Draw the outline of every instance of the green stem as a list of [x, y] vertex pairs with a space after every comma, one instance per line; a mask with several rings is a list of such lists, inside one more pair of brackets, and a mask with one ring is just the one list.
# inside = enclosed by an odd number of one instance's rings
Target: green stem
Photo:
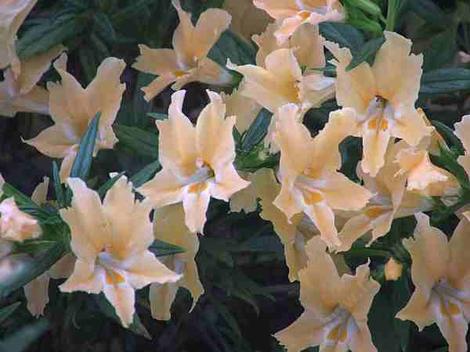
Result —
[[359, 257], [377, 257], [388, 258], [392, 255], [389, 251], [385, 250], [370, 248], [352, 248], [347, 252], [347, 256], [348, 255]]
[[389, 31], [394, 31], [396, 19], [397, 12], [399, 7], [399, 0], [388, 0], [387, 14], [386, 25], [386, 30]]

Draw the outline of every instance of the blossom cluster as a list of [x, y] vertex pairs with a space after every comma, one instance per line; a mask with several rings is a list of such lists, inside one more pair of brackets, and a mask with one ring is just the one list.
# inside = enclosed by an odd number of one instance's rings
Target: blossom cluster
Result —
[[[343, 21], [346, 15], [339, 1], [253, 0], [254, 5], [273, 18], [263, 33], [252, 37], [258, 48], [255, 64], [238, 65], [228, 61], [224, 68], [210, 58], [208, 53], [231, 23], [230, 13], [220, 9], [207, 9], [195, 23], [177, 0], [171, 1], [180, 19], [169, 50], [139, 45], [140, 54], [131, 67], [156, 77], [142, 91], [148, 103], [169, 86], [174, 90], [166, 119], [157, 121], [159, 162], [163, 168], [150, 180], [136, 189], [125, 176], [118, 177], [103, 199], [82, 180], [70, 175], [82, 139], [95, 115], [101, 113], [93, 156], [103, 149], [112, 149], [118, 140], [112, 129], [126, 86], [120, 79], [127, 65], [121, 59], [110, 57], [102, 61], [92, 82], [85, 89], [67, 69], [67, 48], [59, 46], [21, 62], [15, 51], [16, 32], [37, 1], [17, 0], [0, 3], [0, 64], [5, 79], [0, 83], [0, 115], [13, 117], [17, 112], [33, 112], [50, 116], [55, 124], [25, 142], [47, 156], [62, 160], [59, 176], [73, 194], [70, 205], [58, 211], [70, 230], [70, 252], [51, 268], [24, 287], [32, 315], [41, 315], [48, 300], [47, 290], [50, 278], [67, 278], [60, 288], [62, 292], [84, 291], [94, 295], [103, 292], [126, 328], [134, 321], [135, 291], [149, 285], [152, 317], [168, 321], [171, 305], [180, 286], [190, 290], [194, 306], [204, 291], [195, 261], [211, 198], [229, 202], [232, 212], [251, 212], [260, 207], [260, 217], [271, 222], [284, 247], [290, 281], [300, 281], [300, 301], [305, 311], [295, 322], [273, 335], [289, 351], [300, 351], [311, 346], [321, 346], [321, 351], [375, 351], [366, 317], [381, 284], [371, 276], [370, 260], [351, 271], [343, 257], [362, 237], [369, 246], [389, 233], [394, 219], [415, 216], [417, 224], [412, 236], [401, 243], [411, 257], [411, 276], [415, 290], [407, 305], [397, 315], [398, 319], [413, 321], [421, 329], [435, 322], [449, 344], [450, 352], [466, 352], [466, 334], [470, 317], [470, 214], [463, 205], [458, 207], [459, 224], [450, 238], [431, 223], [425, 212], [432, 211], [436, 197], [451, 208], [465, 187], [454, 174], [432, 161], [449, 147], [417, 104], [424, 55], [411, 53], [412, 41], [395, 32], [384, 31], [385, 38], [372, 63], [363, 62], [351, 69], [352, 51], [321, 37], [318, 24], [327, 21]], [[236, 169], [237, 148], [233, 131], [244, 135], [263, 109], [273, 114], [258, 156], [262, 159], [279, 154], [279, 163], [271, 168], [260, 168], [252, 172]], [[12, 196], [0, 202], [0, 237], [2, 246], [42, 236], [41, 222], [20, 209]], [[211, 86], [207, 93], [209, 100], [194, 124], [183, 111], [186, 84], [197, 81]], [[362, 141], [362, 154], [356, 173], [359, 181], [348, 178], [342, 171], [341, 143], [351, 136]], [[302, 121], [307, 113], [334, 98], [339, 108], [331, 112], [325, 126], [314, 136]], [[455, 133], [466, 151], [457, 161], [468, 177], [470, 173], [470, 114], [455, 124]], [[155, 238], [181, 247], [184, 252], [160, 259], [148, 250]], [[391, 257], [385, 267], [386, 280], [398, 279], [407, 264]], [[48, 178], [37, 187], [31, 198], [37, 205], [48, 203]], [[39, 81], [52, 64], [61, 81], [39, 85]], [[336, 75], [329, 75], [327, 68], [335, 68]], [[238, 74], [241, 78], [237, 88], [233, 88]]]

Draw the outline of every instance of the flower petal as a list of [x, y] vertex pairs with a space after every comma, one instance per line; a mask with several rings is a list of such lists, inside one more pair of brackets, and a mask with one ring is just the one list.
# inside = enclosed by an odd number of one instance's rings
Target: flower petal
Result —
[[165, 169], [163, 169], [157, 173], [153, 179], [147, 182], [142, 187], [138, 188], [138, 192], [145, 196], [152, 204], [156, 209], [164, 206], [181, 202], [183, 199], [183, 195], [184, 189], [182, 184], [173, 173]]
[[460, 222], [454, 232], [449, 242], [450, 260], [447, 275], [448, 278], [452, 287], [468, 292], [470, 288], [470, 254], [468, 250], [470, 247], [470, 235], [469, 237], [470, 227], [469, 221], [465, 216]]
[[26, 285], [24, 287], [24, 292], [27, 302], [27, 309], [33, 316], [38, 317], [44, 314], [44, 310], [46, 306], [49, 301], [48, 291], [49, 285], [49, 276], [45, 273], [31, 281]]
[[117, 285], [104, 285], [103, 290], [104, 294], [108, 301], [112, 304], [115, 309], [117, 315], [120, 319], [123, 326], [127, 328], [132, 323], [135, 310], [135, 293], [133, 288], [129, 285], [125, 283], [122, 283]]
[[69, 278], [60, 286], [60, 291], [69, 293], [76, 291], [84, 291], [88, 293], [98, 294], [103, 290], [103, 286], [105, 281], [105, 272], [103, 268], [99, 266], [96, 266], [94, 262], [92, 263], [86, 262], [80, 259], [78, 259], [75, 263], [73, 271]]
[[206, 220], [206, 213], [209, 205], [210, 197], [210, 193], [208, 188], [200, 192], [187, 192], [183, 197], [183, 205], [185, 213], [185, 221], [186, 225], [191, 232], [195, 233], [199, 233], [203, 234], [203, 231]]
[[171, 314], [170, 310], [177, 293], [179, 286], [177, 283], [171, 283], [159, 284], [155, 283], [150, 285], [149, 293], [149, 297], [151, 312], [152, 317], [157, 320], [167, 321], [171, 319]]
[[139, 44], [140, 56], [137, 57], [136, 62], [131, 66], [136, 69], [143, 72], [161, 76], [169, 73], [173, 73], [180, 69], [178, 65], [175, 51], [171, 49], [152, 49], [145, 45]]

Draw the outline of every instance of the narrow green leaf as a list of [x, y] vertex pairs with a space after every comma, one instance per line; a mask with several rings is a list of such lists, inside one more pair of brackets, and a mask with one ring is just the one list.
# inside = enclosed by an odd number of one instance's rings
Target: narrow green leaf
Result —
[[0, 324], [1, 324], [9, 318], [16, 310], [21, 304], [21, 302], [16, 302], [14, 303], [4, 307], [0, 308]]
[[141, 170], [130, 178], [130, 180], [133, 184], [135, 188], [142, 186], [143, 184], [152, 178], [155, 174], [161, 167], [160, 162], [157, 160], [145, 166], [142, 170]]
[[352, 60], [348, 66], [347, 65], [346, 71], [352, 70], [363, 62], [368, 61], [375, 56], [377, 50], [381, 47], [385, 40], [384, 36], [383, 37], [375, 38], [369, 41], [364, 44], [361, 50], [354, 55]]
[[114, 130], [116, 134], [119, 141], [119, 144], [127, 148], [140, 155], [154, 159], [158, 158], [158, 137], [156, 133], [150, 132], [137, 127], [128, 126], [124, 125], [115, 125]]
[[48, 323], [46, 319], [41, 319], [41, 320], [25, 326], [8, 336], [0, 342], [0, 352], [21, 352], [26, 351], [28, 347], [47, 331], [48, 327]]
[[163, 241], [157, 240], [155, 240], [153, 244], [148, 249], [158, 257], [163, 256], [167, 256], [185, 252], [184, 251], [184, 249], [180, 247]]
[[364, 43], [364, 37], [362, 33], [354, 27], [350, 25], [342, 23], [325, 22], [320, 24], [320, 32], [327, 40], [332, 41], [338, 43], [342, 47], [347, 47], [355, 51], [359, 51]]
[[55, 217], [55, 214], [41, 207], [35, 203], [32, 199], [21, 192], [9, 183], [5, 182], [3, 188], [4, 197], [14, 197], [15, 201], [20, 208], [20, 209], [33, 216], [37, 218], [42, 222], [47, 222], [51, 217]]
[[253, 147], [260, 143], [266, 134], [269, 125], [272, 117], [272, 113], [265, 109], [262, 109], [247, 131], [242, 141], [241, 146], [243, 151], [246, 152], [250, 151]]
[[104, 183], [97, 191], [101, 198], [103, 198], [107, 192], [116, 182], [118, 180], [125, 174], [125, 172], [121, 172], [116, 175], [115, 175]]
[[424, 73], [422, 78], [420, 94], [424, 94], [429, 95], [451, 93], [461, 91], [470, 91], [470, 69], [460, 68], [444, 68]]
[[147, 117], [148, 116], [158, 121], [160, 121], [168, 119], [168, 115], [167, 114], [159, 113], [147, 113]]
[[98, 134], [99, 122], [101, 113], [99, 111], [93, 119], [89, 125], [87, 130], [85, 134], [82, 138], [80, 143], [79, 150], [72, 166], [70, 177], [76, 177], [80, 178], [85, 181], [86, 181], [89, 174], [93, 158], [97, 135]]
[[58, 165], [56, 161], [53, 161], [52, 176], [53, 180], [53, 184], [57, 201], [60, 206], [65, 206], [66, 202], [64, 188], [60, 179], [60, 173]]
[[439, 133], [443, 136], [445, 140], [453, 146], [457, 148], [459, 154], [463, 155], [465, 152], [463, 145], [459, 138], [457, 137], [452, 129], [443, 123], [439, 121], [433, 120], [431, 120], [432, 125], [436, 128]]
[[255, 64], [256, 50], [253, 45], [240, 37], [235, 33], [229, 30], [227, 30], [222, 34], [220, 38], [211, 50], [208, 56], [224, 68], [229, 58], [232, 63], [239, 65]]
[[434, 26], [442, 28], [446, 28], [449, 26], [451, 19], [434, 1], [430, 0], [413, 0], [409, 1], [409, 5], [410, 9], [427, 22]]

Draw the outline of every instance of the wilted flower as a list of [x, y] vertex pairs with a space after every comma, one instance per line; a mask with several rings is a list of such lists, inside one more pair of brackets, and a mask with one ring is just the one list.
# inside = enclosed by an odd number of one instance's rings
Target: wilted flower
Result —
[[458, 161], [465, 170], [468, 176], [470, 177], [470, 115], [463, 116], [461, 121], [455, 124], [455, 133], [461, 141], [464, 147], [465, 151], [465, 155], [458, 157]]
[[183, 103], [186, 91], [174, 92], [168, 114], [168, 120], [156, 122], [159, 132], [159, 159], [163, 168], [153, 179], [139, 188], [139, 192], [148, 197], [156, 208], [182, 202], [184, 207], [186, 224], [191, 232], [203, 232], [203, 228], [206, 221], [206, 213], [211, 197], [227, 201], [236, 192], [248, 186], [249, 182], [242, 179], [237, 173], [233, 164], [235, 157], [235, 146], [232, 133], [236, 118], [232, 116], [225, 118], [226, 109], [221, 97], [216, 93], [207, 90], [211, 102], [201, 112], [195, 127], [182, 111]]
[[71, 74], [65, 70], [67, 58], [65, 53], [53, 65], [62, 78], [61, 83], [48, 82], [47, 86], [50, 94], [49, 101], [50, 114], [55, 124], [41, 132], [38, 136], [25, 142], [38, 149], [41, 153], [54, 158], [64, 158], [60, 171], [61, 180], [65, 180], [69, 175], [78, 150], [81, 137], [85, 134], [89, 124], [97, 113], [101, 113], [98, 135], [94, 153], [101, 149], [108, 149], [113, 147], [117, 140], [112, 128], [113, 123], [119, 110], [123, 92], [126, 84], [121, 84], [120, 77], [125, 67], [124, 61], [113, 57], [105, 59], [98, 68], [96, 76], [92, 82], [84, 89]]
[[230, 25], [230, 29], [244, 38], [249, 41], [252, 35], [262, 32], [270, 21], [270, 17], [263, 11], [255, 7], [252, 0], [225, 0], [223, 3], [223, 9], [229, 12], [232, 17], [232, 20]]
[[172, 0], [172, 4], [177, 10], [180, 22], [173, 35], [173, 49], [152, 49], [144, 45], [139, 46], [141, 54], [133, 66], [136, 70], [160, 76], [143, 89], [146, 101], [150, 101], [169, 85], [175, 82], [172, 86], [173, 90], [178, 90], [188, 83], [196, 81], [213, 85], [228, 85], [232, 80], [231, 75], [207, 56], [210, 50], [230, 24], [231, 16], [225, 11], [218, 9], [211, 8], [202, 13], [195, 27], [191, 21], [191, 15], [182, 9], [179, 0]]
[[155, 235], [156, 239], [181, 247], [185, 252], [165, 257], [164, 262], [169, 268], [184, 276], [177, 282], [160, 284], [156, 283], [151, 284], [150, 289], [150, 300], [152, 316], [156, 319], [161, 320], [168, 320], [171, 318], [170, 309], [179, 287], [184, 287], [189, 291], [193, 299], [193, 307], [195, 306], [200, 296], [204, 293], [204, 289], [199, 279], [198, 269], [195, 261], [195, 257], [199, 248], [199, 241], [197, 235], [188, 230], [184, 222], [184, 211], [181, 204], [177, 204], [161, 208], [156, 211], [155, 228]]
[[181, 277], [167, 268], [148, 249], [154, 239], [152, 225], [149, 215], [152, 207], [146, 202], [135, 201], [132, 186], [125, 177], [120, 177], [107, 193], [102, 204], [98, 194], [87, 187], [83, 181], [77, 178], [69, 178], [67, 182], [73, 193], [71, 207], [60, 211], [62, 217], [71, 229], [71, 249], [77, 260], [72, 274], [60, 288], [64, 292], [83, 291], [95, 294], [103, 292], [108, 301], [113, 305], [119, 318], [125, 327], [129, 326], [133, 320], [135, 297], [134, 291], [155, 282], [160, 283], [175, 282]]
[[286, 347], [288, 352], [299, 352], [309, 347], [320, 345], [320, 351], [332, 351], [375, 352], [376, 349], [372, 342], [371, 335], [367, 323], [367, 316], [374, 297], [379, 290], [380, 286], [377, 282], [370, 278], [368, 264], [364, 264], [356, 268], [356, 275], [345, 274], [340, 277], [332, 259], [326, 252], [326, 246], [318, 237], [314, 237], [307, 245], [308, 259], [307, 267], [299, 271], [300, 287], [300, 298], [304, 311], [300, 317], [288, 327], [274, 335], [282, 345]]
[[21, 62], [21, 69], [16, 73], [10, 68], [4, 71], [4, 80], [0, 82], [0, 115], [11, 117], [15, 116], [17, 112], [28, 112], [44, 114], [49, 114], [49, 96], [47, 90], [37, 85], [41, 77], [49, 68], [52, 60], [60, 54], [66, 48], [58, 46], [46, 52]]
[[19, 69], [20, 63], [16, 53], [16, 50], [15, 46], [17, 37], [17, 33], [20, 27], [27, 16], [38, 0], [4, 0], [0, 2], [0, 70], [10, 65], [14, 73], [17, 73]]
[[384, 164], [384, 157], [390, 138], [395, 137], [403, 139], [411, 146], [416, 146], [423, 138], [431, 133], [432, 128], [427, 126], [423, 117], [414, 106], [418, 96], [422, 71], [422, 55], [410, 54], [412, 42], [396, 33], [384, 31], [386, 41], [378, 51], [373, 66], [365, 62], [351, 70], [346, 70], [352, 59], [351, 51], [346, 48], [341, 48], [335, 43], [326, 43], [327, 48], [332, 52], [336, 59], [332, 61], [336, 68], [337, 73], [336, 84], [336, 96], [338, 104], [345, 108], [343, 112], [355, 117], [356, 123], [351, 125], [351, 135], [362, 137], [363, 141], [363, 158], [362, 165], [363, 171], [374, 177]]
[[[372, 195], [368, 190], [350, 180], [345, 176], [337, 171], [340, 167], [341, 161], [339, 153], [339, 144], [347, 132], [349, 121], [344, 119], [342, 115], [331, 114], [329, 121], [318, 135], [312, 139], [309, 130], [302, 124], [298, 120], [299, 111], [297, 106], [290, 104], [281, 108], [283, 117], [277, 121], [277, 126], [274, 139], [281, 152], [279, 176], [282, 185], [281, 190], [274, 203], [290, 219], [296, 214], [303, 212], [308, 216], [320, 231], [322, 239], [330, 246], [338, 246], [340, 243], [335, 225], [335, 215], [333, 210], [359, 210], [364, 207]], [[352, 196], [344, 197], [345, 193]]]
[[241, 94], [254, 100], [259, 104], [274, 114], [281, 106], [289, 103], [293, 103], [299, 106], [303, 113], [313, 107], [318, 107], [325, 101], [334, 96], [334, 78], [326, 77], [320, 72], [307, 70], [304, 74], [295, 55], [295, 49], [282, 48], [269, 53], [266, 57], [263, 66], [249, 65], [236, 66], [229, 61], [227, 67], [240, 73], [245, 77], [240, 88]]
[[415, 290], [409, 302], [396, 316], [401, 320], [413, 320], [420, 330], [435, 322], [438, 326], [449, 345], [449, 352], [467, 352], [466, 335], [470, 318], [468, 314], [468, 309], [470, 302], [470, 253], [468, 249], [470, 245], [469, 224], [467, 219], [462, 219], [449, 242], [443, 231], [429, 225], [429, 217], [422, 213], [416, 214], [417, 224], [413, 238], [403, 240], [404, 245], [411, 255], [412, 261], [411, 273], [413, 282], [415, 286]]
[[254, 4], [259, 8], [264, 10], [273, 18], [281, 21], [280, 29], [276, 30], [275, 35], [279, 43], [282, 43], [295, 33], [298, 27], [305, 23], [309, 23], [315, 25], [327, 21], [340, 21], [344, 19], [344, 12], [341, 3], [337, 0], [254, 0]]

